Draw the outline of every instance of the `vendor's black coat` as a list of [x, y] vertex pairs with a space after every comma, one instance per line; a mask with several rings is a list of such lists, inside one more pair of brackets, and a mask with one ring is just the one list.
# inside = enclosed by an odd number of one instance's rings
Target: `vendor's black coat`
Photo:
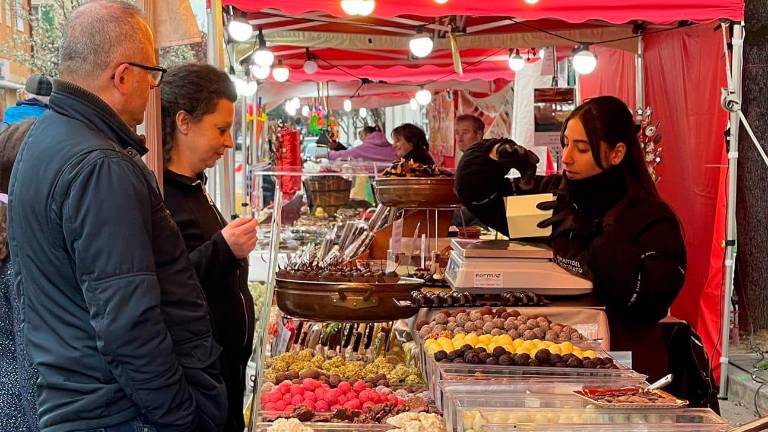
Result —
[[[685, 282], [686, 252], [679, 222], [668, 205], [658, 199], [631, 197], [627, 195], [614, 204], [595, 213], [593, 209], [581, 207], [576, 210], [578, 219], [598, 221], [596, 229], [565, 231], [550, 240], [558, 263], [568, 270], [593, 280], [595, 297], [605, 304], [611, 323], [652, 324], [663, 318]], [[507, 232], [503, 197], [517, 193], [527, 194], [553, 192], [569, 196], [568, 184], [558, 175], [536, 178], [534, 187], [523, 192], [516, 189], [514, 183], [505, 178], [508, 169], [489, 157], [483, 147], [475, 144], [464, 154], [456, 171], [456, 191], [465, 206], [485, 224], [503, 233]]]
[[165, 202], [181, 232], [192, 262], [207, 298], [212, 318], [215, 339], [222, 347], [222, 372], [227, 389], [229, 411], [225, 431], [242, 431], [244, 427], [243, 416], [243, 396], [245, 389], [245, 373], [247, 362], [252, 352], [254, 328], [254, 311], [253, 300], [247, 285], [248, 266], [246, 260], [239, 260], [234, 256], [220, 231], [227, 224], [209, 197], [204, 188], [205, 177], [202, 173], [197, 179], [166, 170], [164, 174]]

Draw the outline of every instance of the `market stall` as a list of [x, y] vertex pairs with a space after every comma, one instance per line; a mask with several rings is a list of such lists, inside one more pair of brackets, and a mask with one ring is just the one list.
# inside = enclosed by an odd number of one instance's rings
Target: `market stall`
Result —
[[[565, 6], [564, 2], [550, 1], [532, 5], [466, 4], [460, 1], [438, 6], [431, 1], [377, 3], [372, 18], [348, 18], [336, 2], [277, 2], [273, 5], [232, 0], [224, 3], [246, 13], [251, 25], [261, 29], [262, 36], [254, 36], [258, 44], [265, 43], [290, 71], [289, 83], [271, 83], [260, 87], [276, 89], [303, 86], [301, 80], [316, 80], [361, 81], [372, 98], [389, 93], [386, 87], [396, 84], [417, 89], [422, 85], [436, 85], [442, 73], [459, 82], [503, 76], [514, 81], [515, 76], [506, 64], [512, 54], [503, 54], [510, 48], [574, 45], [567, 39], [587, 45], [613, 47], [596, 49], [601, 62], [617, 59], [623, 80], [615, 80], [616, 71], [602, 73], [600, 67], [591, 85], [582, 84], [581, 98], [602, 93], [617, 94], [634, 106], [652, 105], [664, 125], [675, 113], [659, 100], [674, 87], [681, 93], [680, 100], [697, 91], [706, 110], [698, 110], [696, 121], [710, 126], [703, 131], [694, 144], [710, 143], [697, 159], [686, 157], [694, 143], [691, 137], [676, 135], [673, 155], [666, 155], [660, 170], [662, 181], [658, 186], [676, 209], [686, 204], [679, 175], [689, 173], [692, 166], [723, 164], [724, 153], [718, 136], [725, 124], [726, 114], [717, 111], [719, 90], [724, 81], [722, 71], [706, 77], [700, 76], [690, 86], [658, 77], [668, 74], [669, 57], [697, 46], [699, 54], [711, 55], [712, 63], [701, 66], [701, 74], [705, 69], [717, 71], [722, 53], [722, 41], [709, 36], [717, 18], [741, 20], [742, 2], [664, 2], [664, 9], [645, 4], [640, 9], [625, 2], [615, 2], [610, 5], [584, 2], [576, 8]], [[530, 309], [529, 300], [508, 300], [500, 290], [494, 303], [481, 303], [478, 299], [430, 298], [431, 304], [416, 304], [420, 299], [402, 291], [394, 297], [400, 307], [431, 306], [438, 309], [420, 325], [412, 321], [415, 332], [412, 345], [403, 346], [404, 355], [399, 358], [403, 367], [420, 367], [427, 393], [416, 400], [433, 401], [442, 409], [449, 430], [505, 430], [512, 427], [524, 428], [529, 425], [560, 424], [551, 428], [558, 430], [612, 422], [648, 423], [653, 430], [676, 430], [676, 426], [696, 430], [724, 430], [728, 427], [710, 411], [681, 409], [656, 411], [650, 409], [641, 413], [621, 411], [622, 401], [611, 400], [619, 408], [586, 410], [587, 405], [601, 407], [599, 400], [588, 401], [572, 392], [589, 390], [596, 386], [631, 386], [645, 381], [599, 347], [602, 338], [598, 333], [576, 328], [566, 321], [570, 315]], [[724, 235], [722, 228], [696, 226], [683, 211], [683, 222], [689, 250], [704, 251], [692, 255], [688, 286], [675, 313], [697, 325], [711, 351], [717, 353], [719, 329], [706, 328], [707, 317], [718, 316], [722, 303], [718, 277], [723, 268], [709, 258], [723, 254], [714, 247]], [[345, 324], [343, 315], [307, 318], [324, 318], [326, 324], [312, 324], [313, 331], [303, 337], [313, 341], [313, 334], [328, 332], [338, 338], [351, 339], [351, 344], [335, 344], [329, 357], [328, 344], [298, 344], [313, 351], [305, 361], [323, 365], [332, 358], [357, 353], [354, 368], [365, 368], [376, 362], [376, 338], [391, 341], [397, 326], [376, 324], [361, 326], [364, 321], [359, 318]], [[301, 273], [298, 280], [308, 282], [330, 277], [326, 284], [362, 283], [368, 286], [339, 290], [340, 286], [330, 287], [328, 298], [356, 307], [372, 301], [371, 294], [376, 291], [378, 273], [389, 274], [387, 267], [376, 270], [363, 266], [351, 256], [345, 257], [343, 271], [306, 267], [306, 263], [318, 261], [305, 247], [306, 262], [293, 262], [293, 269]], [[392, 415], [397, 427], [406, 417], [428, 422], [422, 414], [435, 410], [420, 403], [407, 404], [419, 392], [388, 385], [389, 377], [371, 382], [367, 373], [349, 375], [343, 386], [359, 386], [351, 397], [362, 405], [373, 402], [360, 413], [368, 413], [383, 396], [363, 393], [366, 389], [394, 396], [390, 408], [401, 406], [406, 408], [385, 410], [374, 422], [379, 425]], [[703, 183], [696, 184], [712, 198], [700, 206], [722, 224], [714, 215], [724, 213], [724, 193], [718, 187], [726, 171], [719, 169]], [[436, 51], [425, 60], [415, 60], [407, 54], [408, 43], [423, 27], [431, 29]], [[258, 404], [286, 394], [303, 393], [293, 387], [301, 377], [279, 376], [293, 382], [282, 385], [275, 376], [272, 384], [282, 388], [261, 388], [265, 381], [257, 381]], [[328, 375], [325, 384], [321, 378], [306, 377], [314, 395], [339, 388], [341, 381]], [[652, 404], [659, 400], [659, 393], [645, 392], [639, 395], [623, 395], [639, 404]], [[329, 246], [348, 246], [335, 229], [327, 239], [331, 240], [319, 256], [326, 260]], [[639, 48], [638, 28], [644, 31], [640, 73], [631, 64]], [[511, 393], [502, 401], [488, 401], [487, 390], [490, 384], [501, 394]], [[454, 313], [438, 313], [440, 309], [455, 301], [467, 310]], [[246, 59], [254, 49], [252, 44], [240, 44], [237, 58]], [[305, 420], [324, 420], [327, 410], [320, 409], [306, 415]], [[356, 402], [346, 406], [350, 399], [335, 397], [336, 406], [356, 411]], [[473, 328], [455, 331], [460, 319], [465, 321], [473, 314]], [[692, 60], [684, 57], [675, 65], [680, 70], [690, 70]], [[475, 69], [474, 63], [460, 59], [488, 59], [491, 64]], [[504, 301], [525, 301], [513, 315]], [[360, 78], [376, 77], [381, 94]], [[277, 272], [277, 246], [273, 246], [271, 272]], [[513, 396], [522, 391], [530, 393], [522, 402]], [[291, 415], [295, 417], [296, 404], [284, 404]], [[329, 331], [328, 322], [337, 322], [342, 328]], [[429, 247], [421, 256], [439, 251], [439, 247]], [[420, 334], [426, 324], [431, 326], [433, 333]], [[685, 24], [679, 29], [681, 19], [705, 24]], [[543, 414], [533, 411], [544, 406], [552, 409]], [[668, 40], [679, 40], [681, 45], [665, 46]], [[400, 317], [388, 316], [375, 318], [386, 322]], [[271, 298], [272, 282], [267, 280], [267, 294]], [[599, 313], [589, 321], [595, 325], [600, 322]], [[709, 92], [701, 92], [701, 82], [706, 82]], [[639, 80], [644, 84], [634, 87], [628, 83]], [[273, 240], [280, 228], [273, 224]], [[402, 366], [393, 361], [388, 365], [395, 369]], [[521, 385], [536, 385], [541, 387], [521, 389]], [[316, 68], [305, 66], [310, 61], [316, 62]], [[539, 328], [545, 333], [540, 337], [534, 330]], [[273, 223], [278, 225], [281, 218], [276, 216]], [[289, 308], [284, 304], [281, 308], [284, 314]], [[485, 330], [485, 322], [495, 325]], [[475, 357], [482, 358], [483, 365], [477, 363]], [[274, 415], [259, 420], [275, 420]], [[464, 343], [469, 336], [475, 343]], [[500, 64], [494, 71], [493, 60]], [[405, 411], [412, 414], [397, 418]], [[451, 356], [451, 365], [443, 364]], [[408, 364], [415, 356], [418, 362]], [[456, 35], [460, 29], [468, 33]], [[277, 291], [282, 289], [278, 278]], [[638, 74], [629, 78], [630, 71]], [[273, 367], [276, 355], [269, 364]]]

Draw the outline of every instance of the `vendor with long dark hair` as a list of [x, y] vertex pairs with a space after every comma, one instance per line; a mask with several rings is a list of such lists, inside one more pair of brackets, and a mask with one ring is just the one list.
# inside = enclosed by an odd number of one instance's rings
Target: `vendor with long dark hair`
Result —
[[[673, 211], [659, 195], [646, 167], [631, 112], [623, 102], [615, 97], [604, 96], [592, 99], [579, 106], [566, 119], [561, 135], [563, 153], [564, 175], [535, 176], [538, 157], [509, 139], [482, 140], [470, 147], [462, 158], [456, 172], [456, 191], [465, 206], [484, 223], [502, 233], [508, 233], [503, 198], [509, 195], [553, 192], [555, 201], [541, 203], [539, 209], [553, 209], [553, 216], [540, 223], [540, 227], [552, 226], [550, 240], [556, 262], [568, 271], [592, 280], [594, 297], [605, 305], [612, 331], [612, 346], [625, 329], [640, 326], [646, 328], [664, 318], [685, 281], [686, 252], [680, 225]], [[513, 181], [505, 177], [511, 168], [517, 170], [522, 177]]]
[[429, 143], [423, 130], [417, 126], [409, 123], [405, 123], [393, 129], [392, 134], [395, 151], [398, 157], [425, 165], [434, 165], [435, 163], [429, 152]]

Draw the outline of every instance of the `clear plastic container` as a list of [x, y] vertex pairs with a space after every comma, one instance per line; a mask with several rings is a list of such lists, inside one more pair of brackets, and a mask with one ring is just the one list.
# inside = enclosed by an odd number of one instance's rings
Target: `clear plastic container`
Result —
[[728, 431], [728, 423], [709, 409], [606, 409], [584, 408], [465, 408], [459, 405], [456, 413], [461, 420], [457, 432], [497, 432], [525, 430], [548, 431], [566, 431], [589, 430], [589, 432], [616, 431], [709, 432]]
[[[443, 398], [440, 383], [444, 381], [476, 381], [488, 386], [488, 381], [495, 381], [502, 379], [526, 380], [540, 377], [547, 378], [552, 382], [564, 382], [578, 384], [591, 383], [592, 388], [607, 388], [612, 385], [629, 386], [645, 385], [646, 376], [628, 369], [598, 369], [515, 366], [480, 365], [447, 363], [438, 363], [428, 357], [425, 361], [424, 376], [431, 394], [439, 408], [443, 408]], [[608, 355], [602, 352], [603, 357]], [[602, 381], [607, 384], [601, 385]]]
[[[590, 403], [570, 392], [562, 394], [529, 392], [536, 389], [536, 385], [526, 388], [522, 382], [519, 386], [459, 386], [455, 386], [443, 392], [445, 399], [444, 416], [448, 430], [453, 431], [460, 430], [462, 417], [458, 415], [459, 409], [466, 410], [473, 408], [586, 408]], [[540, 388], [556, 390], [553, 384]]]
[[[635, 386], [644, 387], [648, 385], [640, 375], [635, 381], [622, 378], [615, 378], [597, 377], [593, 378], [577, 377], [537, 376], [525, 376], [501, 378], [491, 380], [483, 379], [476, 379], [472, 376], [450, 377], [440, 382], [435, 403], [443, 411], [448, 412], [454, 408], [454, 403], [449, 399], [454, 395], [477, 395], [478, 402], [471, 406], [481, 407], [483, 403], [495, 403], [490, 406], [509, 406], [507, 405], [497, 405], [505, 401], [497, 402], [497, 394], [508, 394], [565, 395], [572, 397], [577, 397], [572, 393], [578, 390]], [[508, 405], [513, 407], [518, 405]]]

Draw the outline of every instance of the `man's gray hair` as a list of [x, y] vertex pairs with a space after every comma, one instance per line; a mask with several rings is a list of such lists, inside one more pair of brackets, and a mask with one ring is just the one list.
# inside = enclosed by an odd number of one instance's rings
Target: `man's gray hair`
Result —
[[97, 0], [78, 7], [67, 20], [60, 52], [60, 74], [63, 79], [74, 81], [91, 80], [97, 77], [117, 62], [130, 61], [138, 55], [142, 54], [145, 48], [148, 35], [148, 27], [141, 10], [129, 2], [117, 0]]

